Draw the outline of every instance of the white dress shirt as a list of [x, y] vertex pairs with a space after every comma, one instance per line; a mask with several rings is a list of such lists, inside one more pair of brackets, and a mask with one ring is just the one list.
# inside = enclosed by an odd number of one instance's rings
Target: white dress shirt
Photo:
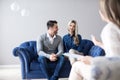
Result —
[[47, 33], [47, 37], [48, 37], [51, 44], [53, 44], [54, 40], [56, 37], [56, 36], [55, 34], [52, 38], [49, 34], [50, 33]]

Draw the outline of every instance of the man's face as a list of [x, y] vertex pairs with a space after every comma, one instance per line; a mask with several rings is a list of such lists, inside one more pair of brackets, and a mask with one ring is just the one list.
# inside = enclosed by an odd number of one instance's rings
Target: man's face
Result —
[[51, 31], [55, 36], [57, 34], [58, 30], [58, 25], [56, 24], [55, 23], [53, 27], [51, 27]]

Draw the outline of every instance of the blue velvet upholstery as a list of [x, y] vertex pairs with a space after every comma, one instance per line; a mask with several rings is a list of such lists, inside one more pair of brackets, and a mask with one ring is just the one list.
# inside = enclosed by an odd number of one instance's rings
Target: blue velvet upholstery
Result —
[[92, 41], [85, 39], [84, 38], [81, 42], [82, 47], [82, 51], [86, 57], [86, 55], [89, 55], [89, 51], [92, 47], [93, 45], [94, 47], [94, 43]]
[[98, 46], [94, 46], [96, 45], [92, 46], [92, 47], [89, 51], [88, 55], [94, 57], [101, 56], [105, 56], [105, 51], [101, 48]]
[[100, 56], [104, 56], [105, 55], [105, 51], [100, 47], [95, 45], [94, 44], [92, 41], [85, 39], [83, 39], [81, 44], [82, 46], [82, 51], [84, 54], [84, 56], [88, 56], [87, 55], [94, 57]]
[[[13, 49], [13, 54], [14, 56], [18, 56], [19, 57], [21, 62], [22, 78], [25, 79], [32, 79], [45, 78], [45, 77], [42, 72], [40, 68], [40, 65], [38, 61], [38, 57], [36, 47], [36, 41], [28, 41], [21, 44], [21, 45]], [[103, 54], [103, 52], [101, 48], [96, 46], [93, 46], [95, 45], [91, 42], [93, 41], [87, 40], [82, 40], [82, 49], [86, 56], [87, 55], [91, 55], [91, 57], [94, 53], [94, 56], [98, 56], [102, 54]], [[60, 78], [64, 78], [68, 77], [70, 72], [71, 66], [69, 61], [67, 57], [65, 60], [65, 62], [63, 66], [59, 76]], [[52, 73], [54, 70], [56, 64], [51, 64], [53, 63], [49, 64], [50, 71], [49, 71], [52, 75]], [[97, 55], [96, 54], [96, 52], [98, 52]], [[101, 49], [98, 49], [99, 48]]]

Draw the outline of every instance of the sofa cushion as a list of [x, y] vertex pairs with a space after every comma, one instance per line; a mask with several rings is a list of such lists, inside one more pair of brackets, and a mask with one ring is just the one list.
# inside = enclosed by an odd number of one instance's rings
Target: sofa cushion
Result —
[[30, 70], [34, 71], [41, 70], [40, 67], [40, 65], [38, 61], [36, 60], [35, 60], [31, 62], [30, 66]]
[[[71, 67], [70, 63], [68, 59], [69, 58], [65, 58], [65, 61], [62, 68], [60, 72], [60, 75], [58, 76], [63, 77], [68, 77], [70, 75], [67, 73], [70, 73]], [[30, 67], [30, 71], [37, 71], [42, 72], [42, 70], [40, 68], [40, 63], [36, 60], [35, 60], [31, 62]], [[56, 66], [56, 63], [50, 63], [48, 64], [49, 68], [49, 72], [51, 75], [54, 71]]]

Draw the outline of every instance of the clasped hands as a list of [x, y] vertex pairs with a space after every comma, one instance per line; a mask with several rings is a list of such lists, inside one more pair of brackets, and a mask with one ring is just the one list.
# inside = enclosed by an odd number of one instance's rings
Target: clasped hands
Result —
[[57, 59], [57, 55], [54, 53], [53, 52], [50, 56], [50, 61], [56, 61]]

